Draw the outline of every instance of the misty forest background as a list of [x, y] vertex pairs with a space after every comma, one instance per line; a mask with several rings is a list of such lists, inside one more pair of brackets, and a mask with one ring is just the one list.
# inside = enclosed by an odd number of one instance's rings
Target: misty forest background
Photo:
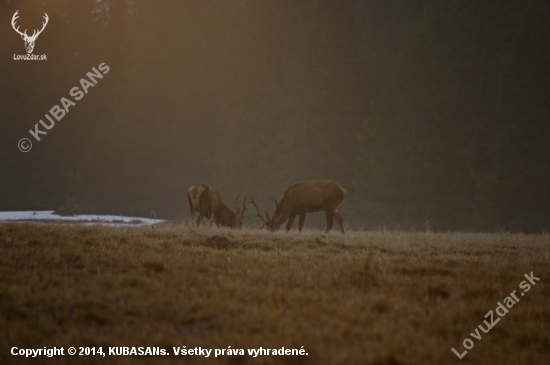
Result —
[[[385, 228], [448, 230], [546, 232], [550, 226], [550, 4], [543, 0], [348, 0], [205, 0], [156, 2], [144, 0], [10, 1], [0, 4], [0, 124], [0, 210], [53, 210], [73, 200], [93, 212], [176, 219], [189, 215], [186, 191], [191, 184], [204, 182], [218, 189], [231, 208], [238, 192], [253, 194], [264, 209], [274, 210], [269, 197], [280, 197], [290, 183], [312, 179], [335, 179], [349, 191], [340, 209], [345, 222], [355, 229]], [[111, 70], [37, 143], [28, 131], [83, 78], [103, 61]], [[47, 54], [48, 61], [13, 61], [13, 54], [25, 54], [23, 42], [9, 23], [15, 10], [19, 10], [21, 28], [39, 28], [45, 11], [51, 20], [36, 42], [34, 54]], [[17, 142], [24, 137], [33, 139], [33, 150], [24, 154], [17, 149]], [[324, 215], [308, 216], [306, 223], [323, 225]]]

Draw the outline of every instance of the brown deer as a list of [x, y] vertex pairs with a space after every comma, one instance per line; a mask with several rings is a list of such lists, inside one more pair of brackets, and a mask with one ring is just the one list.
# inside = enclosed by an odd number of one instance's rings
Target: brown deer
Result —
[[253, 198], [251, 202], [256, 209], [258, 217], [263, 221], [264, 225], [271, 231], [278, 230], [283, 223], [288, 220], [286, 227], [286, 231], [290, 230], [296, 217], [299, 216], [299, 230], [301, 231], [303, 227], [307, 213], [325, 211], [327, 222], [326, 233], [333, 227], [334, 218], [340, 227], [342, 233], [344, 233], [343, 221], [337, 209], [344, 198], [347, 194], [347, 190], [335, 181], [329, 180], [311, 180], [313, 181], [299, 182], [291, 185], [285, 192], [279, 202], [275, 201], [276, 207], [272, 217], [265, 211], [265, 220], [259, 212], [259, 210]]
[[232, 228], [241, 228], [246, 208], [246, 201], [248, 197], [244, 198], [242, 209], [238, 207], [240, 193], [236, 200], [236, 212], [234, 212], [223, 202], [220, 192], [211, 188], [206, 184], [195, 184], [188, 189], [188, 197], [192, 218], [194, 221], [195, 213], [199, 214], [195, 225], [199, 226], [203, 217], [210, 218], [210, 227], [214, 222], [218, 227], [220, 225]]

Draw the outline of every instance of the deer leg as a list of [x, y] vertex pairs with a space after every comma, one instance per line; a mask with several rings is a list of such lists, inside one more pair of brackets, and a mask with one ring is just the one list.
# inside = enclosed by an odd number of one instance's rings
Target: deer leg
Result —
[[200, 212], [196, 222], [196, 226], [199, 227], [202, 219], [202, 215]]
[[339, 213], [337, 209], [334, 212], [334, 217], [336, 221], [337, 222], [341, 229], [341, 233], [345, 233], [344, 232], [343, 220]]
[[330, 210], [325, 210], [326, 217], [327, 221], [327, 225], [326, 232], [329, 232], [333, 226], [333, 221], [334, 211]]
[[299, 231], [302, 231], [305, 221], [306, 213], [304, 212], [299, 215]]
[[293, 224], [296, 217], [296, 215], [291, 215], [288, 221], [286, 226], [286, 230], [287, 232], [291, 229]]

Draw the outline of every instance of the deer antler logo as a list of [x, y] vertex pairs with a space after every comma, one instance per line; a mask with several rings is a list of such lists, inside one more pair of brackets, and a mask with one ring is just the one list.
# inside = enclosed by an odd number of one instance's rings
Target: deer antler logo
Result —
[[28, 54], [32, 53], [34, 48], [36, 39], [41, 33], [47, 25], [49, 19], [48, 15], [44, 12], [44, 17], [45, 21], [42, 24], [42, 29], [38, 30], [34, 30], [32, 36], [28, 36], [26, 33], [27, 29], [23, 32], [19, 31], [19, 27], [16, 28], [16, 20], [19, 16], [18, 15], [18, 10], [13, 16], [11, 23], [14, 30], [19, 34], [20, 34], [25, 43], [25, 47]]

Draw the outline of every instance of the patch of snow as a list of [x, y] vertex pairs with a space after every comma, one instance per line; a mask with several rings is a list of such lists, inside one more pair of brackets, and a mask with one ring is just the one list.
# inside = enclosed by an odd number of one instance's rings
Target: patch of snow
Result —
[[0, 212], [0, 222], [23, 221], [31, 221], [57, 223], [77, 223], [85, 225], [91, 225], [96, 224], [110, 226], [142, 226], [151, 225], [164, 222], [164, 220], [136, 217], [132, 217], [109, 215], [88, 215], [88, 214], [69, 216], [62, 216], [52, 213], [55, 211], [10, 211], [6, 212]]

